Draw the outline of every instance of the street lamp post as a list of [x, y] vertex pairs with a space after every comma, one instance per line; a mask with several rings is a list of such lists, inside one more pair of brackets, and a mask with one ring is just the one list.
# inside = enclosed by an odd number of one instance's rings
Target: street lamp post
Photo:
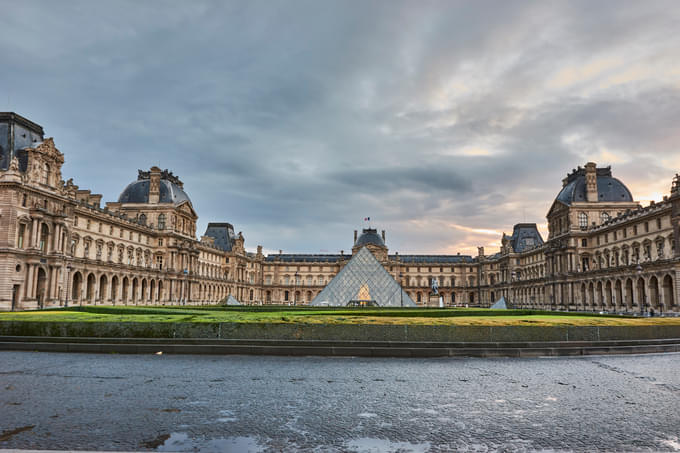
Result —
[[403, 309], [403, 272], [401, 272], [399, 273], [400, 283], [400, 304]]
[[72, 269], [72, 267], [70, 266], [66, 266], [67, 274], [66, 289], [65, 308], [68, 307], [68, 301], [70, 282], [70, 273]]
[[295, 280], [294, 285], [294, 306], [298, 305], [297, 304], [297, 293], [298, 281], [299, 275], [297, 271], [294, 275]]
[[[636, 268], [636, 272], [638, 276], [638, 280], [641, 276], [642, 272], [642, 267], [638, 259], [638, 263]], [[644, 317], [644, 300], [639, 300], [640, 306], [640, 315]], [[639, 294], [639, 296], [643, 296], [641, 295]], [[639, 279], [638, 282], [639, 284]]]

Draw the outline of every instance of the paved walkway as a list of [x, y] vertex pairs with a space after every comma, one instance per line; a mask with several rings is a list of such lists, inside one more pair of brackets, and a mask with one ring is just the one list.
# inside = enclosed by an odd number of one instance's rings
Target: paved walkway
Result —
[[105, 450], [300, 451], [406, 451], [641, 450], [680, 450], [680, 354], [612, 356], [537, 359], [407, 359], [237, 356], [71, 354], [0, 351], [0, 448]]

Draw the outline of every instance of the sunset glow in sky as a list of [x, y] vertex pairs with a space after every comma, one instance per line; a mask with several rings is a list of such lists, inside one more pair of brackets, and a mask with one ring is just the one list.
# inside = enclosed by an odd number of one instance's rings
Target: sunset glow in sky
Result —
[[199, 216], [199, 234], [210, 221], [227, 221], [244, 234], [247, 249], [310, 253], [350, 251], [353, 233], [369, 215], [375, 228], [387, 230], [387, 246], [398, 253], [475, 253], [478, 245], [497, 252], [501, 234], [519, 222], [537, 222], [545, 233], [545, 216], [568, 171], [591, 160], [611, 169], [645, 205], [668, 194], [673, 176], [680, 168], [680, 6], [677, 1], [468, 1], [255, 1], [125, 2], [62, 1], [1, 2], [0, 29], [0, 111], [14, 111], [42, 125], [66, 157], [63, 176], [113, 202], [140, 170], [156, 165], [180, 176]]

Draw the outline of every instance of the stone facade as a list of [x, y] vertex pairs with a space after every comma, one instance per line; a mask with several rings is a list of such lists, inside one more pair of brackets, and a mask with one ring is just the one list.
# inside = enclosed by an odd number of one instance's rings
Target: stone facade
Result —
[[206, 304], [222, 302], [231, 294], [244, 304], [308, 304], [362, 247], [367, 247], [418, 305], [438, 304], [438, 299], [430, 297], [433, 278], [445, 305], [489, 306], [503, 295], [511, 305], [540, 308], [637, 312], [641, 310], [678, 311], [680, 264], [678, 241], [680, 218], [680, 188], [676, 177], [669, 195], [663, 201], [643, 208], [633, 200], [628, 189], [611, 175], [611, 170], [590, 163], [566, 176], [562, 190], [548, 212], [549, 235], [545, 242], [533, 224], [517, 224], [511, 236], [503, 235], [500, 253], [486, 256], [481, 246], [477, 255], [390, 255], [384, 231], [365, 229], [360, 236], [355, 230], [351, 254], [315, 255], [277, 253], [265, 257], [259, 245], [256, 253], [245, 252], [245, 238], [228, 223], [211, 223], [200, 240], [196, 238], [197, 215], [179, 177], [157, 167], [139, 172], [137, 180], [127, 186], [118, 200], [101, 206], [102, 196], [80, 188], [70, 180], [62, 181], [61, 168], [65, 158], [50, 138], [44, 139], [41, 127], [18, 115], [0, 113], [0, 310], [20, 310], [79, 304]]

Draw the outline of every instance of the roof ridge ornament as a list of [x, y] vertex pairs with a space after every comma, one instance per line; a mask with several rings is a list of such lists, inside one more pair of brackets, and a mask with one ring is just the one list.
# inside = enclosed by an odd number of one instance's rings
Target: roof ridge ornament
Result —
[[671, 189], [671, 194], [680, 194], [680, 174], [676, 173], [673, 179]]
[[[177, 185], [183, 188], [183, 182], [175, 175], [174, 175], [172, 171], [166, 169], [161, 171], [161, 178]], [[151, 171], [145, 171], [138, 168], [138, 176], [137, 180], [149, 180], [151, 176]]]

